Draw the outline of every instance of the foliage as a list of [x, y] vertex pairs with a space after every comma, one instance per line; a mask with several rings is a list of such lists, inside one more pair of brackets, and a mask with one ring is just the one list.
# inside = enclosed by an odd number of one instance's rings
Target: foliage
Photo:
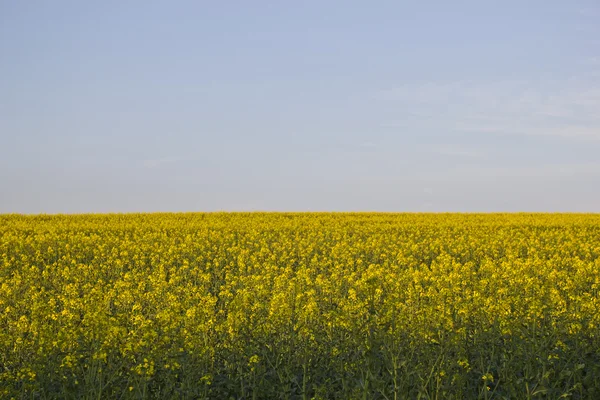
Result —
[[131, 214], [60, 216], [0, 215], [0, 398], [108, 398], [329, 399], [549, 398], [600, 399], [600, 215], [562, 214], [209, 213], [211, 214]]

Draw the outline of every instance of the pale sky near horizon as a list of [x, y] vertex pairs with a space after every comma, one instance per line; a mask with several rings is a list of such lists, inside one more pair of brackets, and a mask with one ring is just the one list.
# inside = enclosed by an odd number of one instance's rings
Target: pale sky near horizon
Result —
[[251, 210], [290, 211], [544, 211], [600, 212], [600, 2], [596, 1], [272, 1], [0, 1], [0, 213], [50, 213]]

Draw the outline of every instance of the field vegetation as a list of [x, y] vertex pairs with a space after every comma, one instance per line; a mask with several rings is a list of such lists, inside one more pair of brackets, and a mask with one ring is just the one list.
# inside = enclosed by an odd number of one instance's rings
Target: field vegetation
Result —
[[26, 216], [0, 215], [0, 398], [34, 399], [175, 398], [206, 399], [465, 399], [600, 399], [600, 214], [391, 214], [367, 213], [190, 213], [186, 214], [142, 214]]

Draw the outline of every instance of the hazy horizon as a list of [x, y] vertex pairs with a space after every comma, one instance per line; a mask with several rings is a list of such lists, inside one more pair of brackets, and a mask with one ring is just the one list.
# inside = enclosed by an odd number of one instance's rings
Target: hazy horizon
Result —
[[0, 2], [0, 214], [263, 211], [492, 212], [600, 212], [600, 3], [593, 1], [554, 1], [485, 3], [473, 1], [415, 3], [385, 1], [280, 3], [261, 1], [249, 3], [159, 2]]

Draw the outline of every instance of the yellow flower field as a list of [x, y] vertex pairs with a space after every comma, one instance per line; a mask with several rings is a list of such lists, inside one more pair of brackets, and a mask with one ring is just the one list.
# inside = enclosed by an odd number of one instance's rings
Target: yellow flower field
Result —
[[600, 399], [600, 214], [393, 214], [369, 213], [190, 213], [186, 214], [134, 214], [51, 216], [0, 215], [0, 398], [47, 398], [334, 399], [467, 398], [496, 399], [557, 398]]

